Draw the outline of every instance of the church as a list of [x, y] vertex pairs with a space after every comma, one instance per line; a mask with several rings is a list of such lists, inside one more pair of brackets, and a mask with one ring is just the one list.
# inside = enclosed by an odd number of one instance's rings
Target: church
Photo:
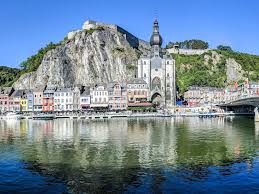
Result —
[[175, 106], [176, 102], [176, 92], [175, 65], [175, 61], [169, 53], [164, 54], [161, 47], [163, 42], [162, 38], [159, 32], [159, 25], [157, 20], [154, 21], [152, 37], [150, 39], [151, 51], [142, 55], [141, 56], [138, 61], [138, 77], [144, 80], [148, 84], [150, 91], [150, 95], [152, 103], [156, 104], [164, 108], [170, 108]]

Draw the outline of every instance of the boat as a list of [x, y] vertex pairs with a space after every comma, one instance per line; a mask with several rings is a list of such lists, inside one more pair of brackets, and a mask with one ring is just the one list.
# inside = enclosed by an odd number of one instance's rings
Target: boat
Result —
[[10, 112], [5, 115], [1, 117], [3, 118], [1, 119], [12, 120], [18, 120], [23, 118], [24, 117], [20, 114], [14, 113], [15, 112]]
[[42, 113], [40, 114], [36, 114], [32, 116], [32, 119], [37, 120], [35, 119], [40, 120], [51, 120], [55, 119], [55, 115], [53, 114], [48, 114]]

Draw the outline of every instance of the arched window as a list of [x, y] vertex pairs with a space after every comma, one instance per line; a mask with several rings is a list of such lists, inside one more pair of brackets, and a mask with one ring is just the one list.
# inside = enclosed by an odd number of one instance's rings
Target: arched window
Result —
[[146, 73], [144, 73], [144, 77], [146, 78]]
[[161, 81], [159, 77], [155, 77], [152, 81], [152, 90], [156, 89], [160, 90], [161, 88]]

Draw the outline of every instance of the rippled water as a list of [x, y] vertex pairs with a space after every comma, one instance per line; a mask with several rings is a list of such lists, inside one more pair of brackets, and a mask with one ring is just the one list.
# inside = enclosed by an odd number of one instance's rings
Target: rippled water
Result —
[[259, 192], [259, 159], [258, 155], [259, 145], [259, 123], [255, 123], [252, 118], [218, 118], [210, 119], [190, 118], [122, 119], [100, 120], [91, 121], [62, 119], [51, 121], [35, 121], [31, 120], [11, 121], [0, 121], [0, 193], [90, 193], [94, 192], [129, 193], [173, 193], [241, 193], [254, 193]]

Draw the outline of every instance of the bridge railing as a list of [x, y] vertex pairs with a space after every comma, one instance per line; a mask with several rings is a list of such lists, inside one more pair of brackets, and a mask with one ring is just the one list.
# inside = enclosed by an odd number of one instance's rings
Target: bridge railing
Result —
[[229, 96], [222, 100], [221, 101], [219, 104], [219, 105], [224, 104], [228, 104], [232, 102], [238, 101], [239, 100], [243, 100], [251, 98], [258, 97], [259, 99], [259, 94], [255, 93], [255, 94], [244, 95], [236, 96]]

